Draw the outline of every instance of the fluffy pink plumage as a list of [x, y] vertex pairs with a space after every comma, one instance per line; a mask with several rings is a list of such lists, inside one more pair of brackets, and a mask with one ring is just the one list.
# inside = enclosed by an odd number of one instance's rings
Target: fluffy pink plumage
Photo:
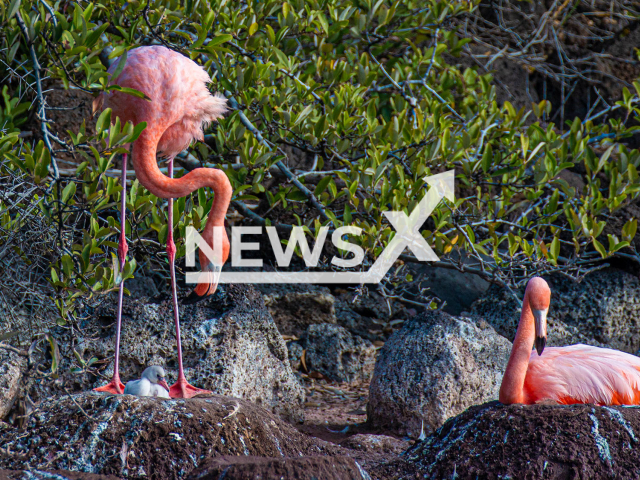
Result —
[[534, 350], [531, 354], [524, 387], [526, 397], [533, 403], [551, 400], [561, 404], [588, 403], [603, 405], [634, 405], [640, 403], [640, 358], [630, 354], [614, 350], [578, 344], [565, 347], [556, 347], [546, 348], [540, 357]]
[[[112, 79], [113, 83], [143, 92], [151, 101], [119, 92], [112, 92], [104, 95], [98, 102], [104, 102], [104, 106], [112, 109], [114, 117], [119, 116], [122, 122], [131, 121], [135, 124], [143, 121], [148, 123], [148, 129], [164, 129], [156, 150], [166, 157], [173, 157], [182, 151], [194, 140], [203, 140], [203, 126], [222, 117], [227, 110], [225, 98], [219, 95], [212, 96], [206, 86], [211, 80], [207, 72], [201, 67], [186, 57], [163, 46], [149, 46], [133, 49], [128, 52], [126, 65], [117, 79]], [[116, 60], [109, 69], [109, 73], [114, 73], [118, 63]]]
[[[640, 405], [640, 358], [620, 351], [578, 344], [573, 346], [544, 348], [546, 341], [546, 316], [550, 301], [550, 290], [547, 283], [539, 277], [533, 277], [527, 286], [520, 321], [500, 390], [500, 401], [505, 404], [516, 403], [529, 404], [551, 402], [562, 404], [591, 403], [601, 405]], [[535, 341], [537, 351], [532, 349]]]

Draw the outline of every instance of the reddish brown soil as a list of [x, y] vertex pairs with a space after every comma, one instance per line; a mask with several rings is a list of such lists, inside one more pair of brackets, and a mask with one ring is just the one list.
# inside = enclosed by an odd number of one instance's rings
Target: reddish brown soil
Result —
[[241, 455], [265, 457], [297, 457], [309, 455], [329, 455], [342, 453], [342, 449], [304, 435], [278, 417], [247, 401], [214, 395], [185, 400], [164, 400], [148, 397], [84, 393], [43, 402], [31, 417], [25, 431], [16, 428], [0, 431], [0, 445], [11, 450], [11, 455], [0, 456], [0, 468], [23, 469], [27, 458], [30, 467], [42, 469], [82, 470], [121, 477], [166, 480], [185, 478], [197, 465], [208, 457], [226, 455]]
[[323, 457], [317, 456], [290, 458], [267, 458], [244, 456], [242, 457], [221, 457], [209, 459], [189, 476], [189, 479], [198, 480], [218, 480], [223, 478], [227, 480], [265, 480], [269, 479], [290, 480], [343, 480], [364, 479], [363, 470], [352, 458], [344, 456]]
[[306, 391], [305, 418], [304, 424], [298, 426], [299, 431], [335, 443], [339, 443], [354, 434], [366, 431], [366, 406], [368, 399], [369, 382], [352, 384], [329, 382], [323, 379], [317, 380], [304, 375], [303, 378]]

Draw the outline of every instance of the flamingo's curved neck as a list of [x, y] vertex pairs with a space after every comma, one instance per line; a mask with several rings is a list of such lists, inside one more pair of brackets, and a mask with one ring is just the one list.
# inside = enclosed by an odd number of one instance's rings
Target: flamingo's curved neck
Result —
[[[214, 227], [224, 227], [225, 215], [230, 204], [233, 190], [226, 174], [221, 170], [213, 168], [197, 168], [180, 178], [171, 178], [163, 174], [158, 167], [156, 156], [158, 143], [165, 129], [157, 125], [148, 125], [133, 145], [133, 156], [132, 160], [138, 181], [153, 194], [162, 198], [173, 198], [184, 197], [202, 187], [210, 187], [214, 192], [214, 199], [202, 235], [203, 240], [215, 251], [214, 244]], [[217, 282], [199, 283], [195, 290], [198, 296], [206, 295], [215, 289]], [[224, 263], [228, 257], [230, 248], [227, 233], [223, 231], [222, 240], [222, 257], [219, 261]], [[211, 261], [201, 249], [199, 253], [201, 265], [208, 266]]]
[[518, 403], [525, 403], [524, 383], [535, 338], [535, 334], [534, 317], [529, 302], [529, 295], [527, 291], [524, 298], [521, 315], [518, 327], [507, 366], [503, 378], [501, 386], [499, 399], [501, 403], [507, 404]]
[[165, 130], [160, 126], [148, 125], [133, 145], [133, 156], [132, 160], [137, 178], [142, 185], [155, 195], [162, 198], [174, 198], [183, 197], [202, 187], [211, 187], [215, 193], [214, 200], [207, 223], [207, 231], [212, 226], [224, 226], [225, 215], [231, 200], [232, 189], [226, 174], [220, 170], [211, 168], [199, 168], [192, 171], [180, 178], [174, 179], [163, 174], [158, 167], [156, 156], [158, 142]]

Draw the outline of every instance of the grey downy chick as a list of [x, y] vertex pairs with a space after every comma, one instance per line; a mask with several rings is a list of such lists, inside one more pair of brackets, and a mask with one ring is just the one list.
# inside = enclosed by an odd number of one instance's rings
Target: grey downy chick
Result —
[[124, 394], [128, 394], [140, 396], [151, 396], [163, 398], [170, 398], [169, 393], [169, 387], [165, 379], [165, 370], [160, 366], [151, 366], [145, 369], [140, 380], [134, 380], [127, 382], [124, 390]]

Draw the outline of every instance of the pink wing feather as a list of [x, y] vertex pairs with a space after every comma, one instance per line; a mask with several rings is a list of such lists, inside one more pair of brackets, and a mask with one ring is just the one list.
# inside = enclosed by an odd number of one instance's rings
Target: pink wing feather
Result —
[[547, 347], [541, 356], [532, 351], [525, 380], [524, 391], [530, 403], [538, 403], [550, 400], [561, 404], [588, 403], [603, 405], [633, 405], [640, 404], [640, 358], [620, 351], [579, 344], [565, 347]]

